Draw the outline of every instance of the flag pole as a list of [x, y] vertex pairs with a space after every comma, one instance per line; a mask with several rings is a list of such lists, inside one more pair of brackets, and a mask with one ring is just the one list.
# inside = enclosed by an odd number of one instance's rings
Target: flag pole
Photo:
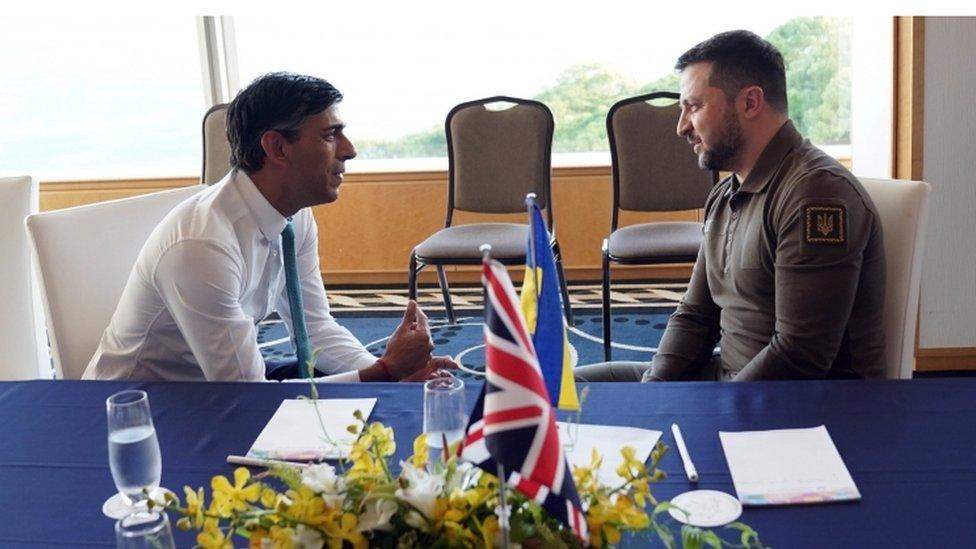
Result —
[[[499, 519], [503, 549], [509, 549], [509, 539], [510, 535], [509, 518], [509, 507], [507, 503], [507, 496], [504, 466], [500, 461], [496, 461], [497, 467], [496, 473], [499, 481], [499, 497], [500, 501], [499, 506], [501, 510]], [[479, 248], [483, 255], [483, 263], [488, 264], [491, 260], [491, 244], [484, 243]], [[488, 293], [487, 288], [483, 288], [484, 294], [483, 301], [485, 308], [488, 308]], [[530, 198], [534, 199], [535, 194], [531, 194], [525, 199], [528, 205]]]
[[[533, 208], [536, 204], [536, 199], [537, 195], [534, 193], [527, 193], [525, 200], [526, 207], [529, 217], [529, 253], [533, 263], [537, 260], [536, 247], [534, 215]], [[534, 286], [536, 297], [536, 304], [541, 293], [540, 283], [538, 273], [538, 266], [536, 265], [532, 270], [532, 274], [535, 282]], [[526, 257], [526, 264], [530, 264], [530, 258]]]

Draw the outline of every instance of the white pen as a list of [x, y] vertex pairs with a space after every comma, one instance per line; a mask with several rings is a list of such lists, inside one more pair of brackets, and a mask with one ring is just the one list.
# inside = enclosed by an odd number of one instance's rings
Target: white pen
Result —
[[310, 464], [277, 460], [253, 458], [249, 458], [244, 456], [232, 455], [228, 455], [226, 459], [226, 463], [249, 466], [260, 467], [284, 467], [305, 468]]
[[688, 479], [692, 482], [697, 482], [699, 478], [697, 471], [691, 459], [680, 430], [677, 424], [672, 424], [671, 428]]

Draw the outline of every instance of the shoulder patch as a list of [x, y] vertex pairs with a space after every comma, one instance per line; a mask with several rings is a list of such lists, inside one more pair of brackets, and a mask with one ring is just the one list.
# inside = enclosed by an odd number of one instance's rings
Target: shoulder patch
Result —
[[806, 243], [832, 245], [846, 244], [846, 208], [841, 205], [808, 205], [803, 208], [804, 228], [804, 239]]

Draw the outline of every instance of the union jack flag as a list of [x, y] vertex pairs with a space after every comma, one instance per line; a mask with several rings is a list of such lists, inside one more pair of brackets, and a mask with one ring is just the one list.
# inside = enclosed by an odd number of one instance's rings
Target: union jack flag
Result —
[[486, 291], [485, 308], [486, 382], [471, 415], [466, 437], [459, 451], [462, 458], [493, 474], [497, 474], [499, 463], [503, 465], [508, 483], [538, 503], [552, 516], [567, 525], [583, 543], [588, 543], [588, 530], [573, 478], [563, 453], [555, 421], [555, 415], [530, 336], [527, 331], [513, 286], [504, 267], [496, 261], [486, 261], [483, 266], [483, 282]]

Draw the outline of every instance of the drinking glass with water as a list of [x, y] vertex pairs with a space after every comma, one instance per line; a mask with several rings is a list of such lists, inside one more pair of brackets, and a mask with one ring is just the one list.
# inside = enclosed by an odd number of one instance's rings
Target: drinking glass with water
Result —
[[449, 446], [463, 438], [467, 422], [467, 410], [465, 400], [464, 384], [462, 380], [451, 375], [447, 375], [427, 381], [424, 386], [424, 401], [423, 430], [427, 435], [430, 463], [442, 462], [445, 439]]
[[116, 549], [174, 549], [175, 545], [171, 528], [166, 513], [162, 511], [151, 511], [147, 512], [138, 512], [118, 520], [115, 526], [116, 536]]
[[127, 390], [112, 395], [107, 399], [108, 439], [109, 462], [111, 471], [118, 493], [107, 500], [103, 506], [103, 513], [112, 518], [120, 519], [146, 508], [146, 493], [152, 494], [158, 490], [161, 478], [161, 454], [153, 423], [147, 394], [140, 390]]

